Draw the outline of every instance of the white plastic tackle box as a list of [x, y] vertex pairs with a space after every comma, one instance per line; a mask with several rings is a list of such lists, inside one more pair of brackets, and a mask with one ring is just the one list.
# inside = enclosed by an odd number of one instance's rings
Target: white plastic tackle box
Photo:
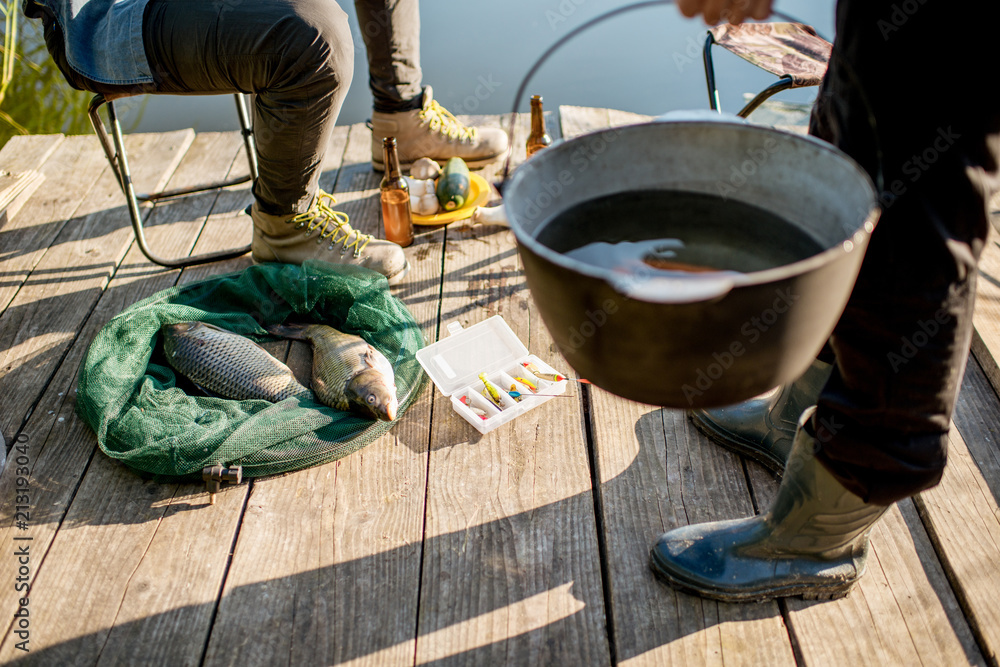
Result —
[[[565, 394], [567, 380], [551, 381], [539, 378], [521, 365], [526, 362], [533, 363], [540, 372], [558, 374], [556, 370], [529, 352], [500, 315], [465, 329], [457, 321], [448, 325], [449, 336], [418, 351], [415, 356], [432, 381], [443, 394], [450, 397], [454, 410], [480, 432], [484, 434], [517, 417], [558, 395]], [[479, 376], [482, 372], [500, 394], [502, 410], [483, 394], [485, 387]], [[527, 380], [536, 386], [537, 394], [515, 377]], [[512, 384], [523, 400], [517, 401], [510, 394]], [[463, 397], [467, 398], [471, 408], [463, 402]]]

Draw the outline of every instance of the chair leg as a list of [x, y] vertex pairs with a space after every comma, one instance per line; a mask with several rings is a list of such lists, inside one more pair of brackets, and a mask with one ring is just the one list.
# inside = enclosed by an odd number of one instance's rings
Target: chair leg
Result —
[[789, 76], [785, 76], [769, 86], [759, 93], [736, 114], [741, 117], [746, 118], [765, 101], [770, 97], [779, 92], [789, 89], [793, 87], [793, 79]]
[[719, 94], [715, 80], [714, 71], [714, 66], [711, 54], [711, 46], [715, 43], [712, 33], [708, 32], [703, 52], [703, 56], [706, 79], [708, 90], [710, 109], [720, 111], [720, 103]]
[[[249, 181], [249, 177], [205, 187], [181, 189], [163, 192], [141, 198], [136, 195], [132, 182], [119, 121], [112, 101], [99, 94], [92, 99], [88, 112], [92, 123], [111, 166], [124, 193], [135, 237], [141, 251], [152, 263], [171, 268], [181, 268], [239, 257], [250, 251], [250, 246], [171, 260], [162, 258], [151, 251], [144, 235], [143, 219], [138, 203], [140, 199], [147, 201], [185, 195]], [[112, 135], [113, 145], [99, 116], [100, 106], [106, 106]]]
[[248, 162], [250, 177], [255, 181], [259, 175], [258, 171], [257, 154], [254, 134], [244, 96], [240, 93], [236, 93], [234, 96], [236, 104], [238, 117]]

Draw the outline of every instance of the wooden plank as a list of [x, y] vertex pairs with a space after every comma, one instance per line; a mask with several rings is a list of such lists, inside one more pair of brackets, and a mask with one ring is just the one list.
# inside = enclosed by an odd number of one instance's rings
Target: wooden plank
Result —
[[[416, 630], [416, 607], [431, 396], [426, 391], [386, 436], [340, 461], [281, 476], [255, 480], [206, 656], [206, 664], [411, 664]], [[377, 190], [380, 177], [370, 167], [370, 131], [361, 124], [336, 130], [344, 165], [321, 176], [320, 187], [335, 194], [355, 229], [378, 233], [380, 220]], [[441, 237], [419, 237], [407, 251], [412, 273], [394, 291], [409, 307], [426, 332], [434, 336], [440, 276]], [[246, 627], [254, 627], [254, 642], [246, 642]], [[293, 346], [292, 356], [302, 353], [303, 347]]]
[[[739, 458], [708, 443], [687, 421], [683, 412], [655, 408], [616, 397], [596, 388], [588, 388], [591, 402], [590, 418], [600, 482], [600, 500], [614, 629], [614, 647], [619, 664], [637, 665], [696, 664], [795, 664], [791, 647], [778, 604], [744, 605], [720, 604], [678, 592], [658, 581], [648, 567], [648, 550], [662, 532], [687, 523], [737, 518], [754, 514]], [[564, 136], [577, 136], [613, 125], [645, 121], [646, 117], [624, 112], [561, 106], [562, 128]]]
[[0, 150], [0, 170], [16, 173], [40, 168], [47, 160], [66, 137], [61, 134], [52, 134], [48, 135], [16, 135], [6, 142]]
[[1000, 499], [1000, 448], [996, 447], [1000, 439], [1000, 402], [994, 389], [979, 363], [974, 359], [970, 359], [964, 375], [962, 387], [957, 400], [954, 416], [954, 424], [959, 430], [977, 467], [982, 475], [983, 480], [995, 498]]
[[0, 216], [0, 230], [8, 224], [45, 178], [40, 171], [41, 167], [64, 139], [64, 135], [55, 135], [17, 136], [8, 141], [0, 152]]
[[[420, 598], [420, 627], [416, 648], [416, 663], [441, 661], [457, 664], [608, 664], [610, 660], [605, 623], [594, 508], [579, 398], [554, 399], [482, 437], [452, 410], [450, 401], [434, 390], [434, 420], [428, 478], [427, 521]], [[511, 232], [504, 229], [479, 225], [447, 230], [441, 325], [458, 321], [468, 326], [499, 313], [530, 350], [554, 363], [549, 336], [532, 309]], [[522, 160], [526, 121], [523, 116], [513, 144], [514, 160]], [[493, 166], [482, 173], [489, 181], [499, 167]], [[495, 126], [501, 119], [484, 119]]]
[[[198, 664], [205, 650], [211, 631], [211, 624], [228, 568], [227, 557], [234, 541], [251, 485], [245, 484], [238, 488], [227, 488], [220, 498], [227, 499], [206, 512], [179, 512], [174, 516], [168, 513], [153, 537], [147, 551], [132, 578], [144, 582], [134, 589], [130, 585], [102, 656], [102, 664], [129, 664], [150, 660], [149, 645], [160, 647], [155, 661], [164, 664]], [[196, 214], [170, 215], [171, 219], [193, 222], [208, 216], [193, 252], [199, 253], [220, 250], [244, 243], [250, 236], [250, 219], [241, 212], [252, 199], [249, 185], [227, 189], [215, 198], [210, 212], [206, 209]], [[188, 283], [249, 265], [249, 256], [185, 269], [179, 282]], [[202, 177], [231, 178], [246, 172], [238, 135], [231, 132], [226, 137], [230, 142], [223, 154], [231, 156], [232, 171], [219, 170], [216, 175], [204, 166], [193, 171]], [[181, 502], [176, 498], [171, 506], [188, 507], [183, 497], [193, 495], [196, 505], [204, 505], [204, 490], [200, 485], [189, 485], [180, 489]], [[324, 167], [337, 169], [343, 147], [335, 141]], [[283, 341], [264, 345], [273, 354], [283, 356], [288, 347]], [[178, 579], [189, 583], [179, 590], [172, 579], [157, 575], [165, 571], [173, 572]], [[192, 225], [192, 230], [181, 238], [193, 239], [198, 225]], [[165, 227], [164, 233], [174, 236], [178, 231]], [[161, 229], [161, 225], [153, 224], [151, 231]], [[187, 201], [198, 202], [198, 196]]]
[[[147, 663], [178, 665], [198, 665], [204, 651], [231, 549], [248, 491], [246, 487], [222, 489], [215, 506], [209, 506], [203, 484], [172, 485], [175, 491], [139, 562], [129, 564], [133, 569], [126, 589], [110, 601], [119, 607], [97, 662], [109, 665]], [[147, 227], [147, 238], [154, 251], [170, 257], [188, 255], [196, 242], [211, 241], [202, 230], [208, 216], [217, 209], [224, 196], [214, 191], [155, 206]], [[242, 139], [237, 132], [199, 134], [168, 187], [184, 187], [232, 177], [242, 158]], [[148, 271], [150, 265], [134, 243], [118, 275], [135, 269]], [[221, 241], [225, 248], [235, 244], [231, 236]], [[249, 197], [249, 184], [239, 188], [244, 198]], [[172, 278], [185, 277], [177, 270], [171, 270]]]
[[[99, 180], [34, 269], [33, 275], [47, 277], [26, 283], [0, 317], [0, 368], [5, 369], [0, 381], [0, 401], [6, 408], [0, 419], [0, 429], [11, 435], [17, 432], [41, 394], [131, 244], [132, 234], [118, 184], [109, 170], [104, 170]], [[137, 183], [155, 182], [162, 187], [194, 135], [188, 131], [160, 135], [142, 134], [128, 136], [129, 150], [135, 154], [131, 167]]]
[[[22, 162], [8, 151], [14, 146], [24, 148], [33, 163], [49, 155], [38, 167], [49, 183], [59, 183], [60, 187], [43, 188], [28, 201], [15, 219], [5, 221], [0, 230], [0, 264], [4, 277], [0, 284], [0, 310], [7, 308], [16, 293], [63, 227], [70, 219], [108, 163], [94, 137], [71, 137], [63, 139], [61, 135], [41, 138], [37, 143], [25, 141], [35, 137], [16, 137], [6, 144], [0, 156], [9, 168], [16, 168]], [[49, 276], [43, 275], [37, 280], [46, 280]]]
[[[223, 191], [216, 190], [193, 194], [181, 198], [158, 202], [144, 225], [147, 244], [155, 254], [165, 258], [175, 258], [191, 256], [210, 215], [219, 212], [235, 198], [246, 204], [252, 199], [249, 182]], [[242, 152], [242, 138], [235, 132], [212, 132], [198, 134], [166, 188], [188, 188], [237, 177], [248, 170]], [[161, 268], [144, 257], [133, 237], [128, 256], [119, 271], [145, 271]], [[223, 249], [238, 247], [249, 242], [249, 218], [247, 217], [240, 231], [230, 230], [231, 238], [223, 245]], [[201, 265], [208, 274], [222, 273], [218, 263]]]
[[[77, 612], [82, 609], [91, 610], [93, 601], [89, 596], [64, 598], [60, 576], [50, 580], [55, 589], [39, 579], [39, 567], [58, 530], [62, 530], [71, 571], [86, 577], [91, 573], [73, 550], [77, 539], [84, 540], [87, 534], [103, 540], [97, 549], [91, 541], [89, 557], [101, 559], [101, 575], [105, 584], [124, 574], [118, 567], [129, 552], [108, 552], [108, 545], [117, 545], [122, 533], [90, 533], [97, 515], [109, 522], [106, 531], [125, 530], [125, 523], [159, 520], [153, 504], [166, 502], [174, 492], [138, 482], [134, 475], [102, 458], [96, 459], [107, 488], [97, 487], [95, 498], [80, 498], [73, 519], [64, 521], [68, 508], [75, 500], [80, 482], [95, 451], [95, 434], [74, 414], [76, 373], [90, 341], [104, 323], [123, 308], [172, 284], [173, 278], [162, 273], [155, 276], [136, 276], [127, 283], [123, 281], [108, 290], [67, 355], [22, 432], [29, 439], [31, 464], [29, 479], [32, 485], [30, 530], [32, 552], [36, 557], [32, 580], [32, 600], [41, 601], [31, 610], [40, 631], [33, 634], [32, 650], [42, 654], [43, 647], [50, 647], [60, 658], [48, 664], [58, 664], [76, 651], [93, 658], [99, 649], [98, 637], [83, 634], [78, 645], [60, 647], [89, 616]], [[26, 534], [11, 527], [13, 511], [7, 499], [12, 499], [16, 481], [13, 467], [8, 466], [0, 477], [3, 504], [0, 508], [0, 545], [13, 550], [14, 538]], [[16, 596], [13, 591], [2, 590], [0, 594], [0, 609], [10, 609]], [[12, 657], [11, 636], [6, 635], [0, 656]], [[121, 520], [109, 518], [107, 512], [123, 512], [127, 515]], [[74, 620], [64, 627], [64, 614], [71, 614]], [[122, 494], [129, 498], [112, 506], [109, 499], [122, 500]], [[83, 593], [97, 591], [87, 582]], [[0, 566], [6, 570], [11, 564], [5, 560]], [[106, 503], [95, 507], [91, 502]]]
[[608, 109], [563, 105], [559, 107], [560, 131], [564, 137], [570, 138], [596, 131], [604, 130], [611, 126], [610, 113]]
[[[0, 312], [8, 304], [10, 296], [4, 297], [5, 292], [14, 293], [8, 285], [21, 282], [13, 280], [15, 273], [13, 264], [8, 263], [11, 258], [23, 253], [18, 233], [15, 233], [14, 220], [16, 215], [45, 179], [45, 174], [39, 170], [64, 139], [64, 135], [14, 136], [0, 150], [0, 192], [0, 263], [5, 279], [0, 289]], [[18, 276], [22, 281], [24, 276]]]
[[13, 219], [24, 204], [39, 187], [46, 177], [38, 171], [29, 170], [20, 172], [0, 172], [0, 217], [0, 227], [5, 226], [7, 221]]
[[780, 609], [775, 602], [751, 605], [721, 604], [676, 591], [657, 580], [648, 566], [648, 550], [662, 532], [686, 524], [753, 516], [753, 507], [738, 458], [701, 437], [682, 411], [664, 410], [622, 399], [592, 388], [591, 422], [601, 480], [601, 503], [614, 616], [616, 654], [620, 664], [635, 665], [736, 664], [796, 664]]
[[[235, 504], [236, 512], [217, 511], [210, 518], [183, 512], [198, 486], [159, 485], [146, 482], [100, 453], [87, 467], [86, 460], [96, 444], [94, 435], [74, 414], [57, 420], [69, 422], [65, 441], [60, 442], [57, 433], [66, 429], [52, 428], [42, 454], [68, 449], [86, 454], [75, 466], [49, 469], [39, 461], [33, 473], [39, 477], [53, 472], [63, 493], [57, 499], [45, 498], [38, 504], [52, 506], [51, 516], [41, 516], [43, 539], [34, 541], [45, 564], [35, 575], [31, 597], [39, 605], [38, 622], [49, 630], [35, 634], [33, 650], [52, 664], [93, 664], [101, 660], [123, 665], [140, 659], [167, 664], [195, 664], [200, 659], [243, 496], [223, 496], [222, 506]], [[131, 248], [40, 404], [44, 405], [59, 388], [58, 399], [73, 395], [75, 375], [81, 357], [100, 326], [128, 305], [176, 282], [178, 270], [153, 269], [136, 247]], [[199, 136], [170, 185], [184, 186], [196, 179], [224, 175], [241, 141], [237, 133]], [[162, 236], [172, 239], [166, 250], [191, 248], [199, 228], [187, 221], [201, 217], [211, 208], [213, 195], [200, 195], [157, 208], [151, 216], [151, 239]], [[184, 545], [182, 536], [198, 534], [185, 525], [196, 522], [212, 536]], [[0, 647], [0, 655], [12, 650], [10, 640]], [[112, 557], [103, 548], [110, 543], [117, 547]], [[47, 553], [43, 550], [45, 538], [52, 544]], [[145, 160], [143, 153], [134, 151], [135, 159]], [[53, 539], [50, 532], [58, 526], [60, 531]], [[87, 607], [88, 615], [74, 613]]]
[[955, 415], [955, 425], [950, 434], [947, 468], [939, 485], [920, 494], [914, 500], [979, 644], [989, 664], [996, 665], [1000, 660], [1000, 605], [995, 592], [1000, 573], [1000, 471], [997, 465], [996, 428], [1000, 405], [985, 375], [973, 360], [967, 370]]
[[650, 121], [653, 117], [652, 116], [614, 109], [608, 109], [608, 118], [611, 126], [622, 126], [632, 124], [642, 123]]
[[[981, 365], [994, 390], [1000, 392], [1000, 324], [1000, 256], [1000, 235], [992, 226], [979, 261], [976, 300], [973, 320], [974, 328], [972, 344], [972, 353]], [[991, 204], [991, 210], [1000, 209], [1000, 193]]]

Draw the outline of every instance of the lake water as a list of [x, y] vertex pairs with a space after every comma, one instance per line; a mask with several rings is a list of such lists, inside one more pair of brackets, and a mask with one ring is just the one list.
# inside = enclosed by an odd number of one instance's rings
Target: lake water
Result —
[[[531, 81], [525, 95], [542, 94], [549, 110], [562, 104], [614, 108], [653, 115], [679, 109], [704, 109], [708, 104], [701, 56], [706, 27], [700, 20], [685, 19], [674, 6], [659, 6], [627, 12], [583, 32], [554, 54]], [[511, 112], [521, 80], [544, 51], [578, 25], [624, 4], [621, 0], [509, 0], [489, 3], [452, 0], [426, 0], [421, 7], [421, 55], [424, 83], [433, 86], [435, 98], [453, 113], [492, 114]], [[231, 98], [225, 97], [151, 97], [143, 107], [136, 105], [125, 117], [137, 131], [159, 131], [192, 127], [200, 131], [236, 129], [236, 116]], [[773, 76], [716, 47], [713, 51], [723, 110], [734, 112], [743, 106], [743, 93], [756, 92], [775, 81]], [[368, 87], [367, 61], [353, 2], [340, 2], [350, 17], [355, 46], [355, 75], [338, 124], [364, 122], [370, 115], [372, 99]], [[776, 8], [812, 26], [829, 39], [833, 36], [834, 0], [782, 0]], [[816, 88], [787, 91], [772, 99], [804, 105], [815, 98]], [[519, 110], [526, 111], [529, 103], [522, 99]]]

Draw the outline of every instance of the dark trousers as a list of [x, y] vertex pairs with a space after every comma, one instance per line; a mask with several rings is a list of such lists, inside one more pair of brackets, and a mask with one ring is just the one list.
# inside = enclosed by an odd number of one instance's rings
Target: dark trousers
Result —
[[834, 54], [814, 111], [810, 131], [840, 147], [862, 165], [881, 188], [882, 211], [851, 298], [830, 340], [836, 360], [833, 375], [821, 394], [810, 428], [819, 441], [818, 459], [852, 491], [873, 502], [888, 504], [938, 483], [946, 461], [947, 432], [969, 353], [977, 264], [989, 228], [987, 201], [1000, 185], [1000, 107], [986, 102], [983, 75], [995, 62], [996, 48], [969, 28], [970, 23], [993, 26], [1000, 16], [998, 3], [974, 3], [967, 0], [839, 0]]
[[[155, 80], [151, 85], [128, 88], [95, 83], [72, 71], [66, 64], [58, 27], [48, 20], [46, 33], [48, 48], [71, 84], [78, 88], [112, 95], [145, 93], [190, 94], [254, 93], [253, 120], [260, 176], [252, 190], [262, 211], [274, 215], [305, 212], [313, 201], [326, 149], [353, 75], [354, 45], [347, 17], [334, 0], [270, 0], [255, 2], [184, 0], [149, 0], [144, 19], [143, 31], [147, 57]], [[421, 98], [421, 72], [419, 62], [419, 17], [417, 0], [356, 0], [356, 7], [369, 61], [370, 83], [377, 110], [391, 112], [419, 108]]]

